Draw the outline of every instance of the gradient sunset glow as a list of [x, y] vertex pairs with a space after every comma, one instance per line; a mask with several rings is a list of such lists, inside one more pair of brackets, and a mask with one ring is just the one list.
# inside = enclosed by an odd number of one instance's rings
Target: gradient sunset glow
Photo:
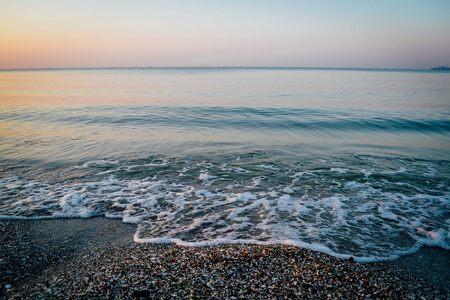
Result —
[[144, 1], [140, 0], [122, 1], [49, 1], [3, 0], [0, 5], [0, 69], [106, 67], [181, 67], [185, 66], [202, 67], [209, 66], [316, 67], [395, 68], [427, 68], [450, 64], [450, 1], [444, 0], [416, 1], [200, 1]]

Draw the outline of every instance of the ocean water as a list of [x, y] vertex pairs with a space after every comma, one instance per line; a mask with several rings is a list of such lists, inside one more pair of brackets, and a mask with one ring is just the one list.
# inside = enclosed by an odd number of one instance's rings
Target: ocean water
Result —
[[134, 239], [138, 242], [175, 242], [186, 245], [206, 245], [222, 243], [285, 243], [309, 248], [341, 257], [353, 257], [359, 261], [388, 260], [416, 251], [425, 244], [450, 249], [450, 72], [405, 70], [299, 69], [265, 68], [132, 68], [125, 69], [0, 70], [0, 217], [5, 219], [82, 218], [102, 216], [139, 224]]

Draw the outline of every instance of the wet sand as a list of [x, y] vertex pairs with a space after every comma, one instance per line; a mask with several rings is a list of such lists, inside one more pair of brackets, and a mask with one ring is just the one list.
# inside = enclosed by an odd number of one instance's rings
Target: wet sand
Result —
[[102, 217], [89, 219], [25, 220], [0, 220], [0, 298], [49, 298], [60, 297], [76, 299], [103, 298], [187, 298], [192, 297], [229, 299], [233, 297], [249, 299], [254, 298], [309, 298], [344, 297], [386, 299], [405, 297], [432, 299], [448, 299], [450, 295], [450, 251], [433, 247], [424, 247], [418, 252], [391, 262], [363, 264], [334, 258], [327, 255], [289, 246], [228, 245], [195, 248], [172, 245], [156, 245], [136, 244], [131, 240], [137, 226]]
[[72, 259], [91, 249], [119, 244], [133, 243], [133, 235], [136, 230], [136, 225], [126, 224], [119, 220], [104, 218], [91, 218], [87, 219], [58, 219], [36, 220], [0, 220], [0, 282], [2, 289], [6, 283], [18, 288], [29, 281], [36, 280], [40, 276], [50, 274], [55, 270], [62, 267]]

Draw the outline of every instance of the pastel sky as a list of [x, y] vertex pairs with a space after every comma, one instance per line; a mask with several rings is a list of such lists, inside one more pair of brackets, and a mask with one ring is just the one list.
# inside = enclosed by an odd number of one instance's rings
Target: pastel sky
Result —
[[450, 0], [320, 0], [308, 1], [294, 0], [260, 1], [172, 0], [157, 1], [147, 0], [63, 0], [0, 0], [0, 69], [80, 67], [138, 67], [213, 66], [312, 67], [425, 68], [450, 64]]

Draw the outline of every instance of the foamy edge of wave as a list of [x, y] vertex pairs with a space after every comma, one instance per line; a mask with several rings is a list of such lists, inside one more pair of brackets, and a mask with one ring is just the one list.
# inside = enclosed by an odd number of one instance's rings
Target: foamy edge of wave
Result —
[[[338, 253], [323, 245], [315, 245], [293, 240], [280, 240], [262, 241], [254, 239], [218, 239], [196, 242], [188, 242], [178, 238], [140, 238], [139, 236], [140, 230], [139, 225], [133, 237], [133, 241], [137, 243], [162, 244], [168, 244], [173, 243], [180, 246], [189, 247], [203, 247], [223, 245], [259, 245], [263, 246], [270, 245], [281, 245], [292, 246], [307, 249], [342, 259], [348, 259], [352, 258], [356, 261], [362, 263], [367, 263], [388, 261], [392, 261], [407, 255], [413, 254], [419, 251], [421, 247], [427, 246], [434, 247], [439, 247], [443, 249], [450, 250], [450, 247], [446, 245], [440, 240], [438, 241], [422, 240], [416, 243], [413, 247], [406, 251], [400, 251], [394, 254], [382, 257], [375, 256], [367, 257], [360, 257], [348, 254]], [[105, 217], [111, 219], [122, 219], [123, 223], [140, 225], [137, 223], [131, 222], [122, 217], [111, 215], [100, 214], [86, 217], [58, 216], [25, 217], [17, 216], [8, 216], [0, 215], [0, 220], [17, 220], [21, 221], [26, 220], [35, 220], [66, 219], [88, 219], [98, 217]]]
[[173, 243], [180, 246], [191, 247], [203, 247], [223, 245], [233, 245], [240, 244], [244, 245], [248, 244], [253, 245], [260, 245], [264, 246], [269, 245], [281, 245], [292, 246], [307, 249], [342, 259], [349, 259], [351, 258], [360, 263], [367, 263], [388, 261], [392, 261], [404, 256], [416, 253], [424, 246], [432, 246], [450, 250], [450, 247], [446, 247], [441, 243], [437, 242], [433, 243], [417, 243], [409, 251], [403, 251], [383, 257], [371, 256], [373, 257], [360, 257], [347, 254], [338, 253], [323, 245], [315, 245], [293, 240], [283, 240], [263, 241], [252, 239], [216, 239], [207, 241], [195, 242], [190, 242], [184, 241], [178, 238], [139, 238], [139, 228], [133, 236], [134, 242], [139, 243], [162, 244], [168, 244]]

